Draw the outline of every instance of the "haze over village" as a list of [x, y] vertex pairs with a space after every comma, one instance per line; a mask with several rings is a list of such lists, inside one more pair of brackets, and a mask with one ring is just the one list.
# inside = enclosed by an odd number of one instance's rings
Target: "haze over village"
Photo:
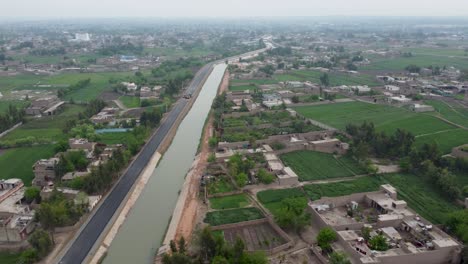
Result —
[[137, 0], [63, 2], [22, 0], [3, 4], [0, 13], [0, 264], [48, 263], [73, 264], [85, 263], [238, 264], [328, 264], [459, 264], [468, 262], [468, 44], [467, 3], [456, 0], [434, 3], [395, 1], [391, 4], [365, 0], [353, 3], [337, 0], [323, 2], [295, 0], [281, 4], [271, 1], [220, 3], [209, 0], [160, 2]]

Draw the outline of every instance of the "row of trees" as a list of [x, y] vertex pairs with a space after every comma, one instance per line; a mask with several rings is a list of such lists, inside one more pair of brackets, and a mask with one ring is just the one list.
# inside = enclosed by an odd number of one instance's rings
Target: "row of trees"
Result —
[[25, 113], [24, 109], [19, 109], [15, 106], [11, 105], [10, 104], [7, 110], [4, 114], [0, 114], [0, 133], [5, 131], [9, 129], [13, 126], [20, 122], [24, 122]]
[[397, 129], [393, 134], [389, 136], [383, 132], [377, 132], [373, 123], [364, 122], [360, 125], [348, 124], [346, 127], [346, 133], [352, 136], [353, 140], [352, 142], [351, 153], [360, 161], [367, 159], [369, 155], [374, 155], [378, 157], [388, 158], [399, 157], [404, 157], [408, 155], [412, 149], [415, 138], [411, 133], [401, 129]]
[[78, 171], [82, 171], [86, 170], [87, 166], [88, 166], [89, 162], [84, 151], [80, 150], [81, 151], [72, 151], [60, 154], [58, 164], [56, 165], [55, 172], [57, 177], [60, 178], [65, 174], [69, 172], [72, 172], [78, 170]]

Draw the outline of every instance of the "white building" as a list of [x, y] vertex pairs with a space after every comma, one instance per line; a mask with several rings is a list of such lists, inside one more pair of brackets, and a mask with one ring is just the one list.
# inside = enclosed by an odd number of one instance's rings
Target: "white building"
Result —
[[76, 33], [75, 36], [75, 40], [78, 41], [90, 41], [90, 37], [89, 33]]

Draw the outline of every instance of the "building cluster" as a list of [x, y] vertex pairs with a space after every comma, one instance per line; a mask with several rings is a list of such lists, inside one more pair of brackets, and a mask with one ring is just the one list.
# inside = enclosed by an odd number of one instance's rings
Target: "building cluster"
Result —
[[[423, 263], [427, 264], [450, 263], [459, 263], [462, 245], [437, 227], [410, 209], [405, 201], [398, 199], [396, 190], [393, 186], [386, 184], [381, 186], [378, 192], [357, 193], [340, 197], [325, 197], [309, 203], [309, 207], [312, 214], [313, 224], [321, 228], [329, 227], [336, 231], [338, 240], [332, 245], [334, 250], [343, 251], [351, 258], [353, 263], [361, 263], [365, 264], [376, 263], [388, 264], [395, 263]], [[377, 236], [383, 236], [388, 247], [373, 250], [370, 241]]]
[[38, 116], [42, 115], [43, 116], [49, 116], [58, 114], [62, 108], [64, 106], [65, 102], [60, 100], [57, 96], [48, 96], [46, 97], [41, 97], [36, 99], [32, 101], [31, 102], [30, 106], [25, 109], [25, 113], [28, 115]]

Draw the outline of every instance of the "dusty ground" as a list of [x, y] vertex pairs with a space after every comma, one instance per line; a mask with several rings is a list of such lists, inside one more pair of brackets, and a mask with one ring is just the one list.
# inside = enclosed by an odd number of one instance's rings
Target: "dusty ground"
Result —
[[[207, 165], [207, 160], [210, 152], [208, 142], [209, 138], [213, 135], [213, 117], [211, 114], [204, 131], [200, 152], [198, 156], [198, 161], [189, 173], [186, 180], [190, 183], [188, 186], [189, 190], [185, 199], [185, 203], [180, 222], [178, 224], [175, 239], [178, 239], [183, 236], [189, 242], [192, 234], [192, 233], [200, 219], [202, 212], [206, 210], [198, 196], [199, 192], [199, 185], [201, 177]], [[229, 73], [226, 71], [218, 93], [220, 94], [228, 89], [229, 81]]]

